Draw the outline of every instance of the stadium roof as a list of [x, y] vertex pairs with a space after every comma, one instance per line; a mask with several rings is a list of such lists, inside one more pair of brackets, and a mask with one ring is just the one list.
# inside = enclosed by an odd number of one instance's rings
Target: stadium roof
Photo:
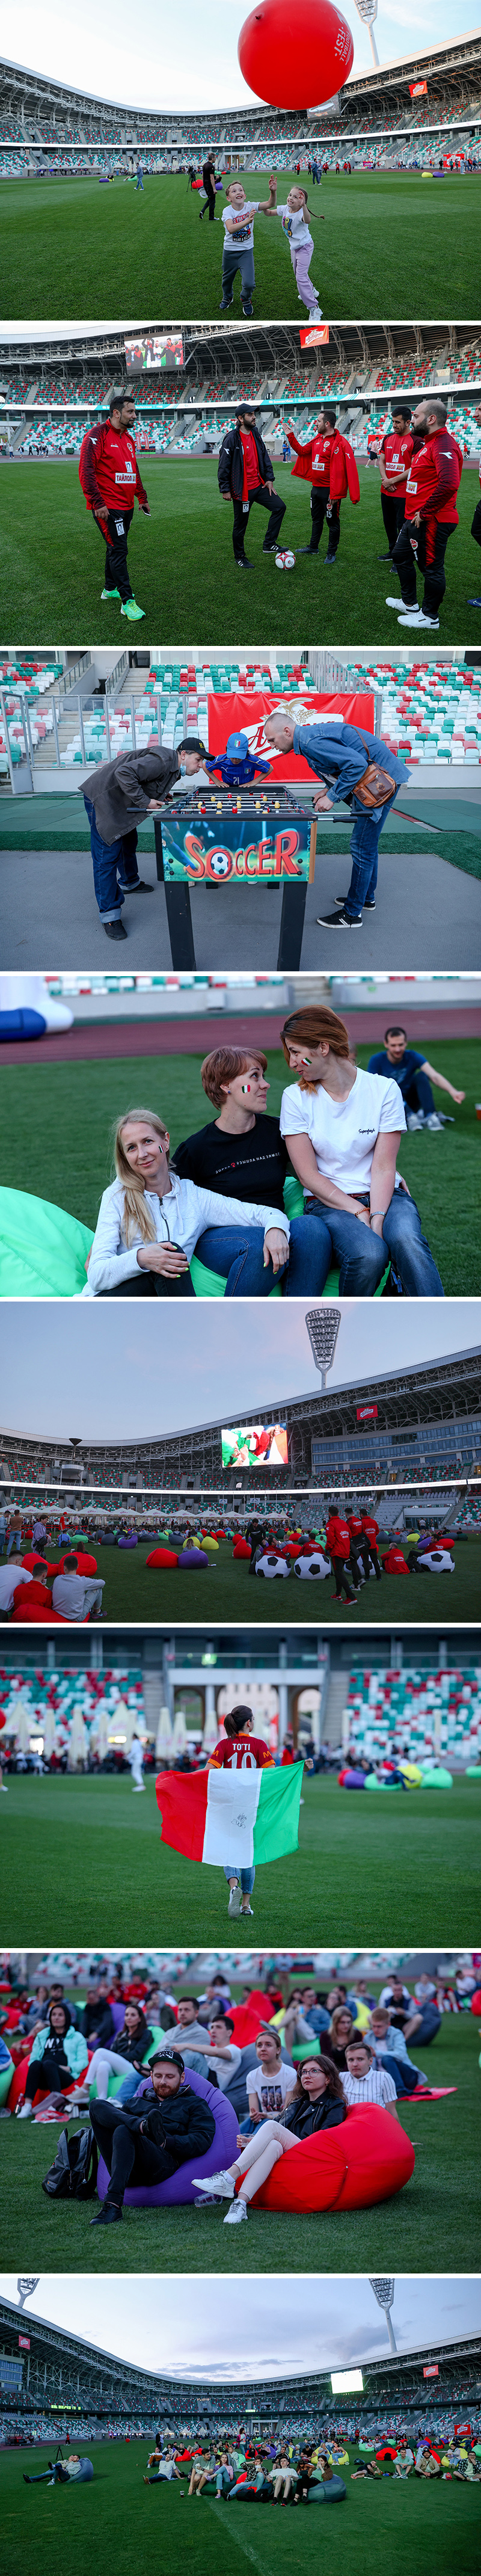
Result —
[[[30, 2348], [47, 2368], [69, 2363], [95, 2382], [116, 2380], [120, 2393], [128, 2395], [133, 2410], [136, 2397], [148, 2397], [157, 2404], [163, 2395], [173, 2407], [187, 2398], [218, 2397], [232, 2393], [242, 2405], [246, 2398], [278, 2391], [295, 2397], [304, 2384], [306, 2389], [329, 2389], [330, 2365], [286, 2373], [279, 2363], [279, 2376], [273, 2368], [240, 2380], [224, 2372], [217, 2380], [210, 2370], [191, 2374], [179, 2368], [175, 2373], [145, 2369], [31, 2312], [28, 2306], [21, 2310], [4, 2299], [0, 2299], [0, 2340], [6, 2353], [19, 2353], [19, 2334], [29, 2333]], [[360, 2362], [366, 2379], [378, 2380], [380, 2373], [395, 2383], [406, 2371], [431, 2359], [438, 2362], [475, 2361], [481, 2356], [481, 2336], [455, 2336], [436, 2341], [428, 2339], [395, 2356], [380, 2354]]]
[[[481, 1346], [473, 1346], [452, 1355], [447, 1354], [431, 1365], [410, 1364], [401, 1370], [384, 1371], [381, 1379], [372, 1376], [342, 1382], [321, 1395], [316, 1388], [262, 1407], [243, 1408], [243, 1419], [256, 1424], [265, 1421], [283, 1420], [303, 1410], [320, 1417], [325, 1425], [328, 1414], [354, 1402], [358, 1397], [381, 1404], [381, 1400], [418, 1394], [425, 1419], [429, 1419], [428, 1408], [430, 1395], [438, 1395], [443, 1385], [449, 1386], [459, 1376], [471, 1374], [473, 1364], [480, 1365]], [[160, 1445], [172, 1446], [207, 1433], [219, 1431], [236, 1417], [232, 1407], [230, 1415], [224, 1410], [220, 1417], [209, 1418], [177, 1433], [152, 1432], [138, 1438], [99, 1442], [87, 1435], [72, 1446], [71, 1442], [48, 1433], [31, 1436], [6, 1428], [0, 1429], [0, 1444], [5, 1441], [24, 1451], [33, 1448], [80, 1458], [95, 1450], [106, 1456], [153, 1449]]]
[[[329, 321], [329, 341], [309, 350], [300, 349], [300, 325], [292, 321], [268, 323], [233, 321], [228, 331], [223, 324], [209, 321], [188, 324], [174, 321], [172, 327], [183, 331], [185, 368], [176, 378], [176, 402], [181, 409], [183, 394], [190, 395], [195, 374], [219, 373], [219, 396], [222, 377], [231, 379], [247, 365], [267, 376], [297, 366], [306, 380], [306, 397], [312, 398], [312, 372], [316, 369], [321, 393], [323, 372], [330, 369], [335, 355], [349, 368], [411, 356], [416, 364], [425, 355], [435, 359], [449, 342], [452, 354], [459, 348], [460, 357], [472, 347], [475, 325], [437, 321]], [[106, 323], [0, 324], [0, 366], [57, 366], [59, 359], [68, 367], [97, 362], [104, 367], [110, 363], [117, 373], [124, 358], [125, 337], [134, 326], [122, 320]], [[147, 336], [161, 327], [157, 317], [136, 319], [135, 330]], [[149, 373], [137, 381], [137, 397], [149, 403]], [[463, 397], [469, 396], [470, 387], [463, 382]]]
[[[94, 113], [112, 113], [124, 123], [148, 117], [153, 122], [162, 118], [171, 128], [190, 120], [206, 126], [211, 114], [216, 120], [233, 119], [241, 126], [254, 117], [258, 125], [274, 111], [268, 104], [248, 95], [244, 103], [213, 110], [188, 105], [176, 108], [129, 103], [88, 90], [82, 85], [63, 82], [0, 55], [0, 93], [18, 93], [35, 100], [51, 100], [52, 104]], [[481, 27], [460, 36], [405, 55], [389, 58], [386, 63], [361, 75], [352, 74], [340, 94], [342, 105], [348, 107], [353, 97], [382, 92], [383, 86], [395, 86], [399, 80], [454, 70], [479, 61], [481, 50]], [[275, 113], [282, 128], [283, 112], [276, 108]]]

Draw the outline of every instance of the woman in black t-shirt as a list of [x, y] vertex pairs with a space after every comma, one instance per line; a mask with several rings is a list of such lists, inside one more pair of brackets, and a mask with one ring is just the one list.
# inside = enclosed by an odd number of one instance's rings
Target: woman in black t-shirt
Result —
[[[204, 1060], [201, 1068], [202, 1088], [220, 1114], [177, 1146], [170, 1163], [179, 1177], [226, 1195], [240, 1203], [265, 1203], [284, 1212], [284, 1185], [287, 1175], [292, 1179], [292, 1169], [278, 1119], [265, 1113], [269, 1085], [266, 1079], [267, 1058], [261, 1050], [245, 1051], [226, 1044], [215, 1049]], [[305, 1213], [290, 1221], [289, 1263], [282, 1282], [283, 1292], [292, 1295], [316, 1293], [320, 1277], [319, 1240], [315, 1218]], [[209, 1267], [208, 1231], [197, 1246], [199, 1257]]]

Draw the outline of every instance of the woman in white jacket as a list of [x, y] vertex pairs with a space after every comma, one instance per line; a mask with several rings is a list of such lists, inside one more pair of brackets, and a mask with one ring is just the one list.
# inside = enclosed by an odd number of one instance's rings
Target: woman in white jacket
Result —
[[[118, 1121], [113, 1141], [117, 1179], [103, 1194], [88, 1270], [88, 1281], [83, 1296], [130, 1296], [135, 1293], [195, 1295], [188, 1265], [194, 1252], [226, 1279], [226, 1296], [257, 1296], [269, 1293], [275, 1278], [286, 1269], [289, 1258], [289, 1221], [275, 1208], [251, 1203], [243, 1204], [171, 1173], [168, 1158], [169, 1134], [162, 1120], [151, 1110], [135, 1109]], [[291, 1293], [303, 1293], [299, 1277]], [[306, 1275], [306, 1292], [312, 1284]]]

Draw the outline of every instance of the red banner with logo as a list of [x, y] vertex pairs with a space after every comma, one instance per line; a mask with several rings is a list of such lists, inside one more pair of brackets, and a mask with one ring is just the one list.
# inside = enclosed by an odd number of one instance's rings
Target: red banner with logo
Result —
[[303, 779], [313, 783], [313, 773], [306, 759], [299, 755], [277, 751], [266, 739], [264, 728], [266, 717], [281, 709], [287, 712], [300, 727], [314, 726], [318, 717], [340, 716], [345, 722], [374, 732], [375, 711], [373, 694], [369, 691], [357, 696], [352, 693], [315, 693], [307, 690], [305, 700], [300, 692], [287, 689], [282, 695], [257, 691], [236, 692], [231, 695], [208, 693], [208, 755], [224, 754], [230, 734], [242, 731], [247, 735], [251, 755], [262, 762], [270, 762], [273, 780], [277, 777], [291, 781], [294, 789]]
[[26, 2335], [19, 2334], [18, 2340], [19, 2348], [23, 2349], [30, 2350], [30, 2338], [25, 2336]]
[[427, 83], [425, 80], [409, 85], [409, 88], [411, 99], [421, 95], [427, 95]]
[[329, 325], [325, 323], [318, 323], [300, 327], [299, 335], [301, 349], [310, 348], [317, 345], [327, 345], [329, 341]]
[[356, 1409], [356, 1417], [358, 1421], [370, 1420], [378, 1418], [378, 1408], [375, 1406], [368, 1406]]

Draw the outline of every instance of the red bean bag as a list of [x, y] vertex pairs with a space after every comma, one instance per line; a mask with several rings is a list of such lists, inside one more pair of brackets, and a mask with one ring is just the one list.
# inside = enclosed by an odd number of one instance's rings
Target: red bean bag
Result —
[[26, 1595], [22, 1587], [22, 1597], [17, 1608], [14, 1608], [10, 1624], [21, 1623], [39, 1624], [49, 1622], [55, 1624], [69, 1624], [50, 1606], [48, 1610], [33, 1602], [30, 1611], [28, 1605], [30, 1586]]
[[157, 1569], [176, 1567], [178, 1563], [178, 1556], [177, 1552], [165, 1547], [160, 1547], [153, 1550], [146, 1559], [146, 1567]]
[[274, 2008], [269, 1999], [259, 1990], [253, 1989], [248, 2002], [231, 2008], [229, 2014], [233, 2024], [233, 2040], [241, 2049], [249, 2044], [252, 2039], [254, 2043], [260, 2028], [270, 2022], [273, 2016]]
[[478, 1988], [474, 1994], [471, 2001], [471, 2012], [476, 2015], [481, 2014], [481, 1988]]
[[245, 1538], [240, 1538], [235, 1541], [233, 1548], [233, 1559], [250, 1559], [251, 1555], [251, 1550], [249, 1542]]
[[34, 1551], [32, 1550], [22, 1556], [20, 1562], [24, 1568], [33, 1574], [35, 1568], [41, 1565], [45, 1566], [46, 1562], [45, 1557], [41, 1555], [40, 1550]]
[[[97, 1560], [94, 1555], [72, 1545], [72, 1549], [67, 1552], [78, 1555], [78, 1572], [88, 1577], [93, 1576], [98, 1570]], [[66, 1562], [65, 1554], [55, 1567], [55, 1573], [64, 1573]]]
[[325, 2131], [304, 2140], [284, 2154], [255, 2198], [254, 2204], [299, 2213], [325, 2208], [353, 2208], [373, 2205], [396, 2194], [411, 2178], [416, 2163], [413, 2146], [401, 2127], [381, 2105], [362, 2105], [348, 2111], [346, 2121], [338, 2128]]

